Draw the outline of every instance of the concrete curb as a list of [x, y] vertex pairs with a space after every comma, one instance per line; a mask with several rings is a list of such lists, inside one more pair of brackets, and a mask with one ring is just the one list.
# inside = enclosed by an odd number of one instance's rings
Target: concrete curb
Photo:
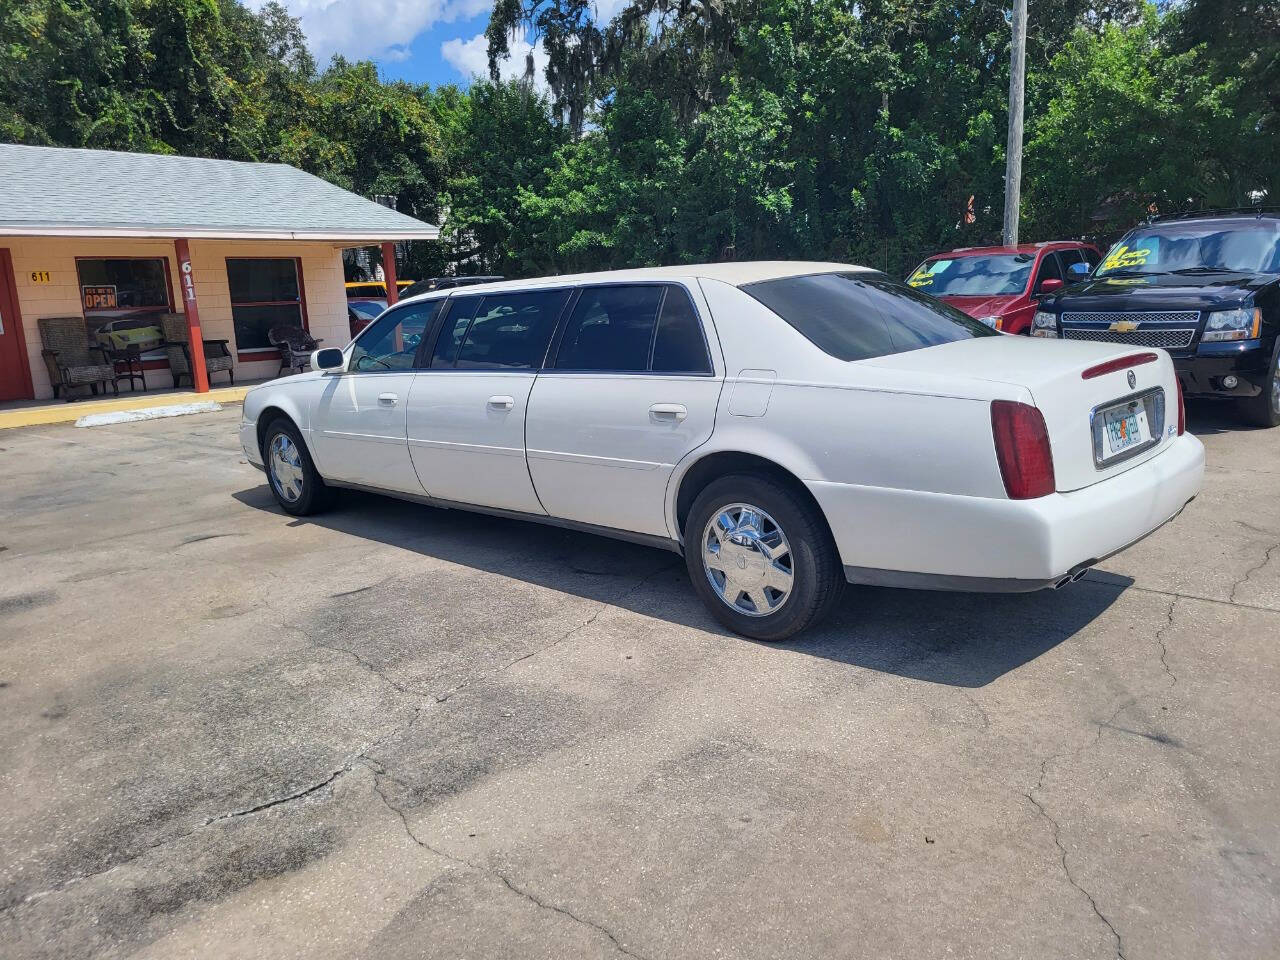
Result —
[[[147, 419], [180, 414], [160, 412], [173, 408], [182, 408], [194, 405], [241, 403], [250, 386], [234, 386], [214, 389], [202, 394], [191, 391], [184, 391], [67, 403], [60, 401], [43, 405], [23, 407], [0, 411], [0, 430], [20, 427], [77, 422], [83, 419], [93, 419], [92, 426], [100, 422], [126, 422], [123, 420], [100, 421], [96, 419], [99, 415], [131, 411], [149, 411]], [[180, 412], [205, 412], [207, 408], [197, 411], [184, 410]]]

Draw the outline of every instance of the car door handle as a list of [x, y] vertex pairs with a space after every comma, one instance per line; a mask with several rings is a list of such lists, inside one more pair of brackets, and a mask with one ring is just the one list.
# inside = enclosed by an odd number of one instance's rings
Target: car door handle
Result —
[[500, 395], [493, 396], [488, 399], [487, 405], [491, 408], [499, 410], [511, 410], [514, 406], [514, 398], [510, 396]]
[[385, 405], [393, 406], [398, 402], [399, 398], [397, 394], [393, 393], [384, 393], [379, 395], [378, 402]]
[[682, 404], [657, 403], [650, 406], [649, 411], [652, 418], [657, 421], [665, 421], [679, 422], [685, 420], [688, 415], [687, 408]]

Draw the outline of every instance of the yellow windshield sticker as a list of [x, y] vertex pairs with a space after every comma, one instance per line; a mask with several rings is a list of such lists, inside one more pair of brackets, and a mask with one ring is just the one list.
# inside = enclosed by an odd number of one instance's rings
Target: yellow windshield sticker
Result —
[[1131, 250], [1127, 245], [1119, 245], [1110, 252], [1102, 266], [1102, 272], [1123, 269], [1145, 265], [1152, 251], [1148, 249]]
[[942, 259], [922, 264], [908, 280], [908, 284], [913, 287], [924, 287], [932, 284], [934, 275], [943, 271], [951, 264], [952, 260]]

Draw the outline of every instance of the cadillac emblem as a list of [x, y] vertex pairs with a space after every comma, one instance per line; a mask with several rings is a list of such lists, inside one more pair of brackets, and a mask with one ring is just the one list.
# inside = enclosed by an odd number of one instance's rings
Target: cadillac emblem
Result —
[[1136, 375], [1133, 370], [1129, 370], [1127, 376], [1128, 384], [1131, 389], [1136, 387], [1137, 379]]

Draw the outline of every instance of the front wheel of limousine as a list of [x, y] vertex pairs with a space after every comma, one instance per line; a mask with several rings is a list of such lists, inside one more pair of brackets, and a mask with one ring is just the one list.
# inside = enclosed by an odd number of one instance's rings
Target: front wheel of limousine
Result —
[[825, 617], [840, 599], [845, 581], [834, 542], [822, 516], [810, 502], [769, 477], [744, 474], [723, 477], [709, 484], [694, 501], [685, 528], [685, 556], [693, 587], [716, 618], [731, 631], [754, 639], [774, 642], [786, 640]]
[[278, 418], [269, 424], [263, 437], [262, 456], [269, 487], [282, 509], [293, 516], [305, 516], [322, 510], [331, 502], [333, 490], [326, 485], [316, 469], [296, 427], [288, 419]]

